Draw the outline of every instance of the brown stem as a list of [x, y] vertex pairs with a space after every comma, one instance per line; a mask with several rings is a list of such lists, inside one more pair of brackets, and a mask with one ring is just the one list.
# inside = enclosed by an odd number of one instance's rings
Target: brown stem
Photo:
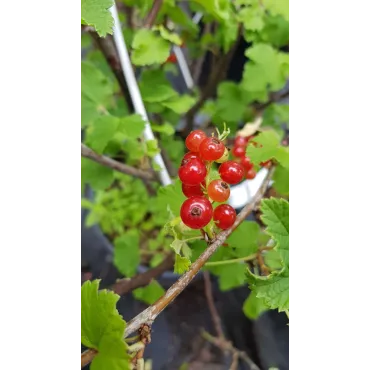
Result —
[[261, 112], [269, 106], [274, 103], [276, 103], [288, 97], [289, 97], [289, 89], [288, 91], [281, 93], [274, 93], [270, 94], [270, 97], [268, 101], [264, 103], [259, 104], [255, 104], [255, 109], [259, 112]]
[[90, 32], [90, 34], [98, 48], [100, 49], [107, 62], [115, 76], [118, 82], [124, 98], [128, 106], [128, 108], [131, 113], [134, 112], [134, 108], [130, 94], [124, 76], [122, 68], [120, 63], [119, 58], [112, 36], [108, 35], [104, 38], [99, 37], [99, 35], [95, 32]]
[[204, 271], [203, 276], [204, 280], [205, 294], [211, 315], [217, 335], [220, 338], [225, 338], [222, 328], [222, 325], [221, 320], [216, 308], [212, 292], [212, 286], [209, 272], [208, 271]]
[[89, 350], [85, 350], [81, 355], [81, 368], [82, 368], [91, 362], [98, 352], [94, 349], [87, 349]]
[[113, 159], [103, 155], [98, 154], [88, 147], [85, 144], [81, 143], [81, 155], [86, 158], [88, 158], [107, 167], [108, 167], [125, 174], [140, 178], [145, 180], [156, 181], [155, 175], [153, 172], [145, 171], [121, 163]]
[[157, 266], [141, 274], [139, 274], [129, 279], [123, 279], [118, 281], [112, 286], [112, 290], [119, 295], [122, 295], [129, 292], [133, 290], [147, 285], [155, 278], [159, 276], [173, 266], [173, 258], [172, 254], [166, 258]]
[[[204, 331], [203, 330], [202, 335], [206, 340], [207, 340], [214, 345], [218, 347], [222, 350], [233, 354], [233, 362], [235, 367], [235, 362], [234, 362], [236, 355], [240, 358], [244, 360], [249, 366], [250, 370], [260, 370], [260, 369], [251, 359], [245, 352], [241, 351], [234, 347], [233, 346], [231, 342], [215, 337]], [[230, 370], [232, 369], [231, 367]]]
[[202, 92], [199, 100], [195, 104], [187, 113], [185, 117], [187, 123], [185, 128], [183, 132], [182, 131], [182, 136], [185, 137], [190, 133], [193, 127], [194, 122], [194, 118], [197, 113], [203, 106], [209, 97], [211, 97], [215, 92], [219, 82], [223, 79], [228, 66], [239, 44], [241, 37], [242, 27], [240, 24], [237, 39], [234, 44], [226, 54], [222, 55], [216, 64], [212, 71], [207, 84]]
[[[199, 83], [200, 78], [202, 69], [207, 53], [207, 51], [206, 51], [195, 61], [194, 65], [193, 70], [194, 81], [197, 86]], [[211, 32], [211, 23], [206, 23], [204, 29], [202, 37], [203, 36]]]
[[[125, 339], [127, 337], [139, 329], [141, 325], [146, 324], [150, 326], [158, 315], [183, 291], [208, 260], [225, 241], [230, 234], [234, 231], [257, 206], [262, 199], [267, 189], [273, 175], [275, 168], [271, 167], [268, 174], [257, 192], [250, 203], [245, 206], [238, 215], [234, 224], [230, 228], [219, 233], [215, 239], [191, 266], [188, 271], [184, 274], [168, 289], [166, 293], [153, 304], [139, 314], [130, 321], [128, 323], [124, 335]], [[258, 367], [254, 367], [255, 370], [259, 370]]]
[[146, 28], [150, 28], [154, 25], [155, 21], [163, 2], [163, 0], [154, 0], [153, 6], [152, 7], [144, 23], [144, 27]]

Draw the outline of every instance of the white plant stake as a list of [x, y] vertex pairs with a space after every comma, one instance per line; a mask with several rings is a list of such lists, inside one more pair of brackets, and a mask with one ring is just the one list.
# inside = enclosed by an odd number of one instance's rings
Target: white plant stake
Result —
[[[145, 122], [145, 126], [143, 134], [145, 141], [155, 140], [155, 138], [149, 122], [148, 116], [141, 96], [131, 63], [121, 28], [117, 10], [115, 3], [114, 3], [110, 10], [114, 20], [113, 33], [113, 37], [117, 50], [123, 72], [134, 107], [136, 113], [140, 114]], [[160, 182], [164, 187], [172, 183], [172, 182], [162, 157], [160, 153], [153, 157], [153, 162], [157, 164], [161, 169], [159, 173]]]

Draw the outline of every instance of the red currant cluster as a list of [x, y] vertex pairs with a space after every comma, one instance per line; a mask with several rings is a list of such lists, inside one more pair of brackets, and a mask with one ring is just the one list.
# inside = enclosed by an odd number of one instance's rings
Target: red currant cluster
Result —
[[[250, 159], [246, 154], [246, 149], [248, 145], [258, 145], [250, 139], [254, 139], [254, 135], [245, 137], [238, 135], [234, 141], [234, 145], [232, 149], [232, 153], [236, 161], [238, 161], [243, 167], [245, 171], [245, 178], [250, 181], [256, 177], [256, 172]], [[268, 167], [271, 162], [270, 160], [265, 162], [260, 163], [260, 166], [264, 167]]]
[[[185, 155], [178, 171], [179, 177], [182, 183], [182, 190], [184, 194], [188, 199], [182, 204], [180, 216], [185, 225], [193, 229], [201, 229], [207, 225], [213, 219], [216, 225], [221, 229], [226, 229], [233, 225], [236, 218], [236, 212], [230, 205], [224, 204], [218, 205], [214, 210], [211, 202], [217, 202], [221, 203], [227, 201], [230, 195], [230, 184], [237, 184], [244, 178], [244, 170], [243, 166], [235, 161], [228, 161], [229, 152], [222, 141], [214, 137], [208, 137], [202, 130], [196, 130], [189, 134], [185, 141], [186, 147], [190, 150]], [[213, 161], [221, 164], [218, 170], [221, 179], [210, 180], [209, 174]]]

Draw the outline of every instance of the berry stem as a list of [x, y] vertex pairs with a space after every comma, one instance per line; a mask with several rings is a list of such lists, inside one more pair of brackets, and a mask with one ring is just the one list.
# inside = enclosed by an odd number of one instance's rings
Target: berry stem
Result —
[[257, 253], [255, 253], [253, 254], [245, 257], [234, 259], [221, 261], [209, 262], [206, 263], [205, 266], [218, 266], [223, 265], [232, 264], [245, 261], [250, 261], [255, 259], [256, 257], [257, 259]]

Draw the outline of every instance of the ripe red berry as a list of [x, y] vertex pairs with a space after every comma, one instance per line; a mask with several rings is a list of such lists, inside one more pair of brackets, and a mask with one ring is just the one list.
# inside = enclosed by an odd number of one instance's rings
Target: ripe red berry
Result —
[[234, 209], [234, 208], [229, 205], [225, 204], [221, 204], [215, 208], [213, 214], [213, 218], [216, 224], [219, 228], [223, 230], [227, 229], [233, 225], [235, 221], [236, 217], [236, 213]]
[[[192, 197], [193, 196], [202, 196], [204, 195], [201, 184], [195, 185], [190, 185], [182, 184], [182, 191], [184, 195], [188, 198]], [[204, 182], [203, 185], [205, 185]]]
[[241, 157], [245, 156], [246, 147], [244, 146], [234, 146], [232, 150], [232, 155], [233, 153], [234, 157]]
[[237, 136], [234, 141], [234, 146], [245, 146], [247, 143], [247, 138], [241, 136]]
[[251, 180], [255, 178], [256, 177], [256, 173], [254, 169], [255, 168], [251, 168], [251, 169], [247, 171], [245, 177], [247, 178], [245, 179]]
[[270, 167], [270, 166], [272, 162], [271, 160], [267, 160], [269, 161], [261, 162], [260, 165], [261, 167], [265, 167], [266, 168]]
[[222, 179], [226, 182], [230, 184], [236, 184], [240, 182], [243, 178], [244, 174], [244, 169], [242, 165], [234, 161], [228, 161], [224, 163], [219, 167], [219, 173]]
[[193, 152], [188, 152], [184, 155], [183, 160], [183, 161], [186, 160], [192, 159], [197, 158], [195, 159], [203, 160], [200, 157], [199, 153]]
[[196, 131], [192, 131], [187, 137], [185, 141], [185, 144], [188, 149], [192, 152], [199, 152], [199, 147], [202, 141], [207, 138], [206, 134], [201, 130], [194, 130]]
[[199, 148], [200, 155], [202, 159], [209, 161], [214, 161], [220, 159], [223, 155], [225, 151], [225, 147], [223, 143], [219, 140], [215, 138], [211, 137], [203, 140], [200, 145]]
[[177, 58], [176, 55], [171, 53], [169, 57], [167, 58], [165, 63], [175, 63], [177, 62]]
[[192, 159], [187, 159], [183, 160], [180, 167], [178, 171], [179, 179], [180, 177], [181, 182], [187, 185], [197, 185], [204, 181], [207, 173], [206, 167], [200, 159], [194, 158]]
[[245, 156], [241, 158], [240, 163], [244, 168], [245, 172], [249, 171], [252, 167], [253, 169], [253, 164], [251, 162], [249, 157], [247, 156]]
[[229, 185], [225, 182], [219, 179], [211, 181], [211, 182], [208, 186], [207, 191], [210, 198], [216, 202], [224, 202], [229, 198], [230, 194], [230, 189]]
[[193, 229], [200, 229], [206, 226], [211, 220], [213, 211], [212, 206], [209, 200], [203, 197], [194, 196], [184, 201], [181, 208], [180, 212], [180, 216], [184, 224], [189, 227]]

